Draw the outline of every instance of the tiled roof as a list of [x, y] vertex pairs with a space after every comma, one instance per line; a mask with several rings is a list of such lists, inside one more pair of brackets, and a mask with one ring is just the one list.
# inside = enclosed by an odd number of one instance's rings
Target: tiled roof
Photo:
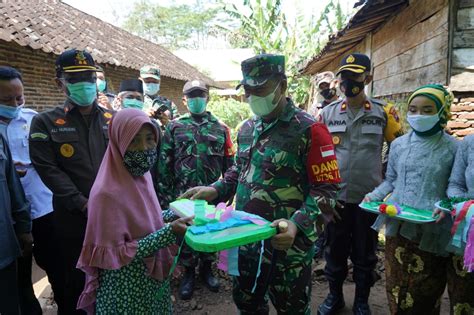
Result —
[[214, 81], [169, 51], [157, 44], [151, 42], [85, 13], [58, 0], [18, 0], [0, 2], [0, 40], [13, 41], [20, 45], [29, 47], [58, 55], [65, 50], [73, 48], [86, 50], [91, 53], [97, 63], [103, 63], [135, 69], [139, 69], [146, 64], [157, 64], [160, 68], [162, 75], [180, 80], [200, 79], [212, 86], [217, 86]]

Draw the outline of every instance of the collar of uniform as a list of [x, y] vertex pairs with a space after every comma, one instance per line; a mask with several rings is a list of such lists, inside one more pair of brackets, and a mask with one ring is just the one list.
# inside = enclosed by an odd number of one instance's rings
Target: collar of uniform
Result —
[[[65, 114], [71, 113], [76, 111], [78, 106], [75, 106], [73, 103], [68, 100], [66, 100], [64, 106], [64, 110]], [[97, 101], [93, 101], [95, 102], [92, 105], [93, 109], [92, 107], [91, 113], [95, 112], [99, 106], [97, 105]]]
[[11, 122], [14, 121], [22, 121], [27, 122], [27, 119], [23, 116], [25, 116], [25, 112], [24, 114], [23, 110], [20, 110], [18, 116], [16, 118], [8, 119], [4, 117], [0, 117], [0, 123], [3, 123], [7, 125]]

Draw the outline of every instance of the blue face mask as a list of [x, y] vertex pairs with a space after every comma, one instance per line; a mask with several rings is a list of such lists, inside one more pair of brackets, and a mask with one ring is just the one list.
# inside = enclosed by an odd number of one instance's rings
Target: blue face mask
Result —
[[9, 106], [0, 104], [0, 117], [3, 117], [9, 119], [14, 119], [18, 117], [22, 108], [24, 107], [24, 104], [22, 104], [16, 107]]
[[104, 92], [106, 89], [106, 82], [105, 80], [97, 79], [96, 84], [97, 82], [97, 88], [99, 92]]
[[126, 98], [122, 100], [123, 108], [130, 108], [143, 109], [144, 103], [143, 101], [136, 99], [128, 99]]
[[96, 100], [97, 96], [97, 88], [96, 83], [86, 82], [79, 82], [77, 83], [66, 83], [66, 86], [69, 92], [69, 99], [75, 104], [79, 106], [85, 106], [83, 107], [89, 106]]
[[196, 97], [194, 98], [188, 98], [187, 100], [187, 104], [189, 111], [193, 114], [201, 114], [205, 112], [207, 104], [207, 99], [202, 97]]
[[143, 87], [144, 91], [145, 94], [151, 96], [155, 95], [159, 92], [160, 88], [160, 84], [158, 83], [143, 83]]

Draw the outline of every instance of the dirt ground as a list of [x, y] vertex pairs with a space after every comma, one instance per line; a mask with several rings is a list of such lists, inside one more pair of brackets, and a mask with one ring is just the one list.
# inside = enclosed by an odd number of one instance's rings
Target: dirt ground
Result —
[[[172, 282], [174, 310], [174, 314], [208, 315], [238, 314], [231, 296], [231, 281], [228, 276], [221, 272], [218, 272], [221, 283], [220, 291], [217, 293], [210, 292], [206, 287], [197, 280], [194, 296], [190, 301], [184, 301], [180, 300], [177, 293], [179, 284], [177, 279]], [[373, 315], [385, 315], [389, 313], [385, 291], [385, 280], [383, 263], [384, 257], [383, 251], [378, 252], [379, 262], [377, 266], [377, 272], [381, 277], [372, 289], [369, 301]], [[328, 292], [328, 284], [323, 274], [323, 270], [325, 262], [321, 260], [317, 262], [313, 262], [312, 291], [312, 300], [311, 304], [312, 314], [316, 314], [318, 305], [323, 301]], [[56, 314], [56, 307], [51, 300], [51, 291], [44, 274], [36, 265], [34, 268], [33, 277], [35, 292], [40, 299], [45, 315], [51, 315]], [[346, 306], [339, 314], [341, 315], [352, 314], [351, 309], [355, 290], [355, 286], [351, 279], [351, 269], [349, 275], [344, 285], [344, 291]], [[441, 315], [449, 315], [449, 301], [445, 292], [443, 297]], [[272, 315], [276, 313], [274, 309], [270, 306]]]

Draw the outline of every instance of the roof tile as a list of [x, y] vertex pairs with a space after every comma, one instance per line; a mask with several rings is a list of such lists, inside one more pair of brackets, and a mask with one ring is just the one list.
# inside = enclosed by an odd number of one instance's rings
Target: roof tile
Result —
[[200, 79], [211, 85], [217, 85], [214, 81], [169, 51], [159, 45], [146, 40], [96, 18], [57, 0], [19, 0], [14, 3], [10, 1], [0, 3], [0, 39], [7, 41], [13, 40], [18, 44], [58, 55], [65, 50], [72, 48], [85, 49], [92, 53], [96, 62], [126, 67], [139, 70], [144, 64], [150, 63], [157, 64], [160, 68], [162, 75], [180, 80]]

